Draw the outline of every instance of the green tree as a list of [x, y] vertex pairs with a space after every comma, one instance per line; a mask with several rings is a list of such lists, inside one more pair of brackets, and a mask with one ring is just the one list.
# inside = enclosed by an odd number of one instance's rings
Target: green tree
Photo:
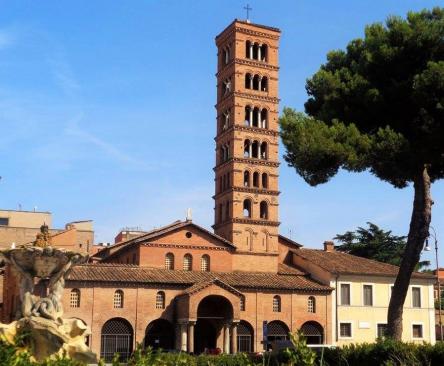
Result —
[[351, 41], [345, 50], [339, 50], [328, 53], [326, 62], [307, 82], [306, 87], [309, 97], [305, 105], [306, 114], [286, 108], [280, 118], [282, 139], [286, 149], [285, 159], [311, 186], [327, 182], [342, 168], [351, 172], [369, 171], [380, 179], [400, 189], [413, 183], [414, 193], [413, 206], [406, 246], [388, 309], [388, 334], [395, 339], [402, 339], [402, 312], [412, 272], [419, 261], [424, 242], [428, 234], [431, 217], [432, 200], [430, 190], [431, 184], [444, 176], [444, 8], [435, 8], [417, 13], [410, 12], [405, 19], [398, 17], [389, 17], [385, 24], [377, 23], [366, 26], [364, 38]]
[[[406, 236], [399, 236], [393, 235], [391, 231], [385, 231], [372, 222], [367, 222], [368, 228], [358, 227], [356, 231], [348, 231], [343, 234], [337, 234], [334, 239], [342, 244], [335, 246], [336, 250], [348, 253], [353, 255], [399, 266], [406, 246]], [[430, 265], [430, 261], [421, 261], [416, 265], [416, 271]]]

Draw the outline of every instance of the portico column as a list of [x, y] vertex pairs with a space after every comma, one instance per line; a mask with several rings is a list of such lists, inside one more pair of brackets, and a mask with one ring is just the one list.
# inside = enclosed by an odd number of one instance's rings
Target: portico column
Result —
[[224, 326], [224, 353], [229, 354], [230, 350], [230, 327], [228, 323], [227, 322]]
[[186, 323], [182, 323], [181, 326], [181, 351], [186, 352], [187, 352], [187, 325]]
[[233, 354], [238, 352], [237, 347], [237, 329], [238, 323], [233, 323], [232, 326], [231, 343], [232, 344], [231, 349]]
[[188, 328], [188, 352], [194, 354], [194, 328], [195, 324], [194, 322], [190, 322]]

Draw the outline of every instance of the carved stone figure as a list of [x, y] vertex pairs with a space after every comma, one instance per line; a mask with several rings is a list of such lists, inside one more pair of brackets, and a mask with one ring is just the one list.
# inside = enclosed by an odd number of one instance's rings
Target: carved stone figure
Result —
[[[96, 362], [96, 355], [89, 350], [85, 343], [85, 337], [90, 334], [89, 328], [78, 319], [63, 319], [62, 297], [65, 284], [65, 277], [73, 265], [85, 263], [89, 256], [79, 253], [51, 247], [48, 227], [43, 225], [40, 232], [32, 246], [23, 246], [0, 251], [0, 256], [18, 272], [20, 284], [20, 296], [21, 306], [19, 319], [8, 325], [0, 323], [0, 333], [8, 342], [13, 343], [16, 335], [22, 332], [29, 335], [25, 340], [26, 347], [36, 360], [42, 360], [47, 357], [58, 355], [70, 357], [87, 363]], [[42, 281], [48, 281], [48, 294], [45, 298], [34, 295], [35, 280]]]

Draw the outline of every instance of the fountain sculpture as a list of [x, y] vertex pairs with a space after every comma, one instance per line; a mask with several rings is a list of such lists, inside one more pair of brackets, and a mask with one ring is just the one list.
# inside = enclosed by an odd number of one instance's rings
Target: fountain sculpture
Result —
[[[4, 261], [14, 268], [18, 275], [21, 306], [17, 313], [16, 320], [9, 324], [0, 324], [0, 333], [5, 341], [15, 344], [20, 339], [19, 347], [24, 347], [37, 361], [56, 355], [63, 356], [89, 363], [96, 363], [96, 356], [85, 343], [85, 337], [90, 334], [89, 328], [79, 319], [63, 319], [62, 299], [65, 283], [65, 277], [73, 265], [85, 263], [89, 255], [52, 247], [48, 226], [43, 225], [33, 244], [4, 250], [0, 250], [0, 255]], [[35, 290], [37, 283], [40, 288], [45, 288], [46, 295], [42, 296], [35, 295]]]

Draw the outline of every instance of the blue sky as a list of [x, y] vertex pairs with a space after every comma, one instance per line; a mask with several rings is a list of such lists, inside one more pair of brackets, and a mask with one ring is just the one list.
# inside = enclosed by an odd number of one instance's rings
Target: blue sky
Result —
[[[245, 18], [244, 2], [231, 0], [215, 1], [0, 1], [0, 154], [2, 161], [0, 168], [0, 207], [46, 210], [53, 212], [55, 226], [61, 227], [68, 221], [86, 219], [95, 220], [96, 241], [112, 241], [120, 227], [135, 226], [150, 229], [185, 217], [186, 208], [192, 207], [194, 222], [209, 228], [213, 221], [213, 181], [215, 118], [215, 91], [216, 50], [213, 38], [235, 18]], [[330, 49], [344, 48], [351, 39], [362, 36], [365, 24], [383, 20], [390, 14], [405, 15], [407, 11], [444, 4], [438, 1], [351, 0], [251, 1], [253, 22], [280, 27], [282, 31], [280, 54], [280, 107], [289, 106], [301, 109], [305, 100], [305, 79], [316, 71]], [[412, 204], [412, 189], [397, 190], [367, 173], [353, 174], [342, 172], [329, 183], [311, 188], [283, 162], [280, 171], [280, 205], [281, 233], [314, 248], [321, 247], [323, 241], [371, 221], [398, 234], [407, 234]], [[443, 241], [441, 256], [444, 262], [444, 181], [433, 184], [433, 224]]]

